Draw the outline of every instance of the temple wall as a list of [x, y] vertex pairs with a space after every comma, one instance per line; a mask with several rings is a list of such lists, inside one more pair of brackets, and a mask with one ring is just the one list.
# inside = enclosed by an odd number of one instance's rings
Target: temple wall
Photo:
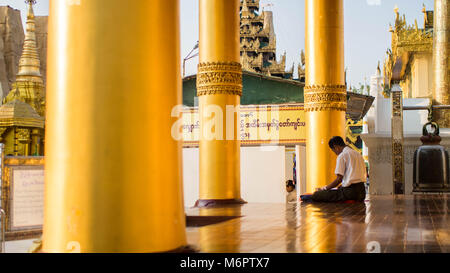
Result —
[[[362, 134], [361, 136], [369, 149], [369, 162], [370, 166], [369, 177], [370, 185], [369, 190], [370, 194], [379, 195], [387, 195], [392, 194], [393, 190], [392, 167], [392, 148], [391, 135], [386, 133], [382, 134]], [[421, 134], [404, 134], [404, 159], [405, 181], [405, 194], [412, 194], [413, 188], [414, 153], [421, 144], [420, 138]], [[450, 133], [442, 132], [440, 135], [442, 139], [441, 145], [444, 146], [447, 152], [450, 152]]]
[[[241, 147], [241, 197], [246, 201], [250, 203], [286, 203], [286, 198], [285, 184], [286, 178], [286, 164], [285, 166], [286, 155], [284, 146], [266, 146], [266, 148], [258, 147]], [[183, 148], [183, 171], [184, 201], [185, 207], [192, 207], [198, 199], [199, 193], [199, 148]]]
[[[391, 99], [387, 99], [379, 97], [375, 100], [374, 104], [376, 105], [375, 130], [374, 132], [369, 129], [369, 133], [386, 134], [391, 132]], [[419, 111], [404, 111], [404, 134], [421, 134], [422, 130], [422, 127], [427, 121], [428, 114], [426, 110]], [[403, 99], [403, 106], [429, 106], [430, 100], [428, 99]]]
[[295, 154], [295, 151], [290, 151], [286, 150], [285, 157], [285, 172], [286, 176], [285, 179], [288, 180], [293, 180], [293, 169], [294, 165], [293, 158]]
[[[391, 104], [391, 99], [387, 99], [381, 96], [382, 87], [379, 84], [381, 79], [374, 76], [372, 80], [371, 95], [376, 98], [368, 114], [367, 118], [368, 122], [367, 126], [368, 132], [360, 135], [368, 149], [369, 173], [369, 177], [370, 185], [369, 190], [370, 194], [381, 195], [388, 195], [393, 193], [392, 163], [391, 120], [392, 107]], [[415, 110], [413, 111], [404, 111], [403, 129], [404, 135], [404, 157], [405, 179], [405, 194], [411, 194], [413, 189], [413, 158], [415, 150], [421, 145], [420, 138], [423, 126], [427, 121], [428, 112], [425, 110]], [[402, 100], [404, 106], [427, 106], [431, 103], [429, 98], [406, 98]], [[413, 87], [414, 81], [403, 81], [402, 89], [407, 95], [406, 97], [413, 95], [413, 88], [408, 90], [408, 86]], [[425, 66], [421, 61], [427, 62], [426, 59], [416, 59], [416, 66], [412, 68], [413, 74]], [[420, 86], [419, 83], [424, 84], [424, 76], [418, 81], [416, 81], [416, 86]], [[447, 146], [450, 146], [450, 138]]]

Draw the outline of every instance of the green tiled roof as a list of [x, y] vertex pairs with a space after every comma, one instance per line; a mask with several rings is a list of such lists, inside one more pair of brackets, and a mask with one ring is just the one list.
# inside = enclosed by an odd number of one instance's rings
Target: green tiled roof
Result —
[[[302, 103], [304, 102], [303, 93], [304, 83], [294, 80], [284, 79], [277, 77], [266, 76], [261, 74], [244, 71], [243, 74], [243, 94], [241, 98], [241, 105], [264, 104]], [[190, 107], [195, 106], [196, 90], [196, 74], [183, 79], [183, 104]]]

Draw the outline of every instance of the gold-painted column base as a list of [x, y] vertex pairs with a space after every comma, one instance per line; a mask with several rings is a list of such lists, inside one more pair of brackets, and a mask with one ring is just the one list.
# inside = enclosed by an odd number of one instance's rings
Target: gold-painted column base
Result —
[[247, 202], [240, 198], [238, 199], [201, 199], [197, 200], [194, 206], [195, 207], [199, 208], [212, 207], [218, 207], [234, 205], [242, 205], [247, 203]]

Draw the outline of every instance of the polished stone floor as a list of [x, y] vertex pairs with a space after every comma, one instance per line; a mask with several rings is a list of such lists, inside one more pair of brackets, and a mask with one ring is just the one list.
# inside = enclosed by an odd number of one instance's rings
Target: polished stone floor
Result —
[[[186, 212], [188, 216], [187, 238], [189, 246], [200, 252], [287, 253], [341, 253], [354, 252], [359, 253], [372, 252], [397, 253], [450, 252], [450, 195], [431, 195], [387, 196], [371, 196], [363, 203], [348, 204], [302, 203], [274, 204], [252, 203], [234, 207], [207, 209], [189, 208]], [[26, 253], [33, 240], [6, 242], [6, 253]]]
[[450, 195], [440, 194], [423, 194], [403, 196], [369, 196], [364, 203], [345, 204], [317, 203], [259, 204], [247, 204], [235, 207], [200, 209], [191, 207], [187, 211], [187, 216], [194, 216], [242, 216], [237, 218], [228, 217], [228, 220], [213, 224], [196, 227], [187, 227], [187, 236], [189, 245], [200, 252], [291, 253], [342, 253], [353, 252], [360, 253], [371, 252], [396, 253], [450, 252]]

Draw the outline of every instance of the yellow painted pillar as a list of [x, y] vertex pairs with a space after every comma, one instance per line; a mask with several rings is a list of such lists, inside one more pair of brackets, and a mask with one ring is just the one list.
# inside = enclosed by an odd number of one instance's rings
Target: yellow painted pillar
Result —
[[65, 1], [51, 0], [49, 24], [46, 139], [45, 190], [45, 213], [43, 237], [43, 252], [162, 252], [175, 250], [186, 244], [182, 188], [181, 146], [171, 135], [171, 128], [176, 119], [171, 117], [171, 109], [181, 102], [181, 92], [179, 22], [179, 0], [130, 1], [114, 0]]
[[208, 206], [226, 203], [242, 203], [240, 196], [240, 141], [238, 135], [238, 128], [240, 97], [242, 93], [242, 71], [240, 62], [239, 19], [239, 0], [199, 0], [200, 16], [200, 28], [199, 51], [200, 62], [198, 67], [197, 88], [197, 93], [199, 97], [200, 136], [199, 149], [200, 163], [199, 167], [200, 175], [200, 197], [196, 206]]
[[[433, 74], [434, 96], [434, 104], [441, 105], [450, 105], [450, 1], [446, 0], [435, 0], [434, 22], [433, 58]], [[441, 128], [450, 128], [450, 110], [434, 110], [434, 118]]]
[[307, 127], [307, 192], [312, 192], [316, 189], [332, 182], [334, 178], [336, 156], [330, 149], [328, 145], [329, 139], [334, 136], [340, 136], [345, 139], [346, 88], [344, 70], [344, 29], [343, 0], [305, 0], [306, 18], [306, 67], [305, 104]]

